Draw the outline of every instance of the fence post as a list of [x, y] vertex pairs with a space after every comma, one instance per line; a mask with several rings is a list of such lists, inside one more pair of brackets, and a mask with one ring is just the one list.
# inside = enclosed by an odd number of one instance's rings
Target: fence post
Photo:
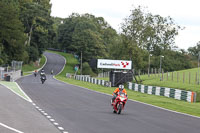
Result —
[[197, 84], [197, 71], [196, 73], [195, 84]]
[[189, 85], [190, 83], [190, 76], [191, 76], [189, 71]]
[[168, 70], [167, 72], [167, 82], [168, 80]]
[[179, 79], [179, 72], [177, 72], [177, 83]]

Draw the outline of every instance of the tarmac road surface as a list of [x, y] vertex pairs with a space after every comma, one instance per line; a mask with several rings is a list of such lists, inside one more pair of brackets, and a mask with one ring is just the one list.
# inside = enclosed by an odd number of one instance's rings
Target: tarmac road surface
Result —
[[43, 116], [42, 116], [40, 112], [38, 112], [34, 106], [29, 102], [25, 100], [18, 96], [8, 89], [1, 85], [0, 86], [0, 133], [18, 133], [22, 132], [27, 133], [59, 133], [59, 130]]
[[34, 77], [33, 75], [19, 79], [17, 82], [26, 93], [30, 97], [34, 103], [49, 114], [66, 132], [71, 133], [118, 133], [122, 132], [127, 133], [200, 133], [200, 118], [197, 118], [177, 113], [172, 112], [147, 105], [138, 102], [128, 101], [124, 111], [119, 115], [112, 113], [112, 109], [110, 104], [111, 96], [99, 93], [61, 82], [54, 79], [50, 72], [53, 68], [55, 74], [59, 72], [63, 67], [65, 60], [61, 56], [51, 53], [45, 53], [47, 59], [47, 63], [44, 68], [47, 75], [47, 79], [45, 83], [41, 85], [40, 76]]

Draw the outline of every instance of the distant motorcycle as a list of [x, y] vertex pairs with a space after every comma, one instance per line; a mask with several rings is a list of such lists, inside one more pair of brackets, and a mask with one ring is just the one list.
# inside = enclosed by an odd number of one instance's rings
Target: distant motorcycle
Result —
[[112, 104], [113, 108], [113, 113], [115, 113], [120, 114], [123, 109], [124, 111], [124, 108], [128, 98], [127, 97], [125, 94], [125, 92], [124, 94], [121, 90], [119, 93], [118, 91], [118, 94], [116, 98], [113, 102]]
[[51, 75], [53, 75], [53, 70], [51, 70]]
[[46, 78], [45, 76], [41, 76], [41, 80], [42, 84], [45, 82]]
[[34, 74], [35, 78], [37, 75], [37, 73], [35, 71]]

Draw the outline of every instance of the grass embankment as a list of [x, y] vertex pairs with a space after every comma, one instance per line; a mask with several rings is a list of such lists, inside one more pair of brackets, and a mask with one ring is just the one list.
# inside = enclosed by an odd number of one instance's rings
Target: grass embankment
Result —
[[27, 75], [31, 73], [35, 70], [39, 69], [40, 68], [44, 65], [46, 60], [44, 56], [42, 54], [42, 59], [41, 57], [40, 62], [38, 66], [37, 64], [32, 62], [33, 63], [23, 65], [22, 70], [24, 75]]
[[59, 75], [59, 76], [66, 77], [66, 73], [75, 74], [74, 66], [77, 64], [79, 64], [78, 60], [74, 57], [74, 55], [66, 53], [53, 51], [47, 50], [47, 52], [55, 53], [60, 55], [64, 57], [66, 60], [65, 68], [64, 69]]
[[197, 101], [200, 101], [200, 85], [197, 84], [197, 80], [198, 80], [197, 76], [198, 68], [193, 68], [195, 69], [189, 69], [175, 72], [165, 73], [163, 77], [163, 81], [160, 81], [160, 77], [157, 73], [157, 75], [154, 74], [149, 77], [147, 76], [149, 75], [144, 75], [140, 76], [141, 80], [142, 80], [142, 84], [147, 85], [156, 86], [172, 88], [180, 89], [190, 91], [197, 92]]
[[0, 81], [0, 85], [1, 84], [5, 86], [15, 93], [28, 101], [31, 101], [19, 87], [16, 82], [10, 82], [4, 81]]
[[[131, 99], [146, 103], [154, 105], [168, 109], [176, 111], [193, 115], [198, 116], [200, 116], [200, 103], [190, 103], [183, 101], [176, 100], [174, 99], [161, 96], [150, 95], [137, 92], [129, 90], [127, 90], [128, 96], [129, 94], [129, 99]], [[103, 93], [112, 94], [115, 88], [113, 87], [111, 87], [111, 88], [93, 84], [86, 82], [76, 80], [68, 78], [65, 77], [66, 73], [74, 73], [73, 66], [79, 62], [72, 56], [74, 55], [58, 52], [53, 52], [61, 55], [65, 57], [66, 59], [66, 66], [63, 71], [63, 72], [56, 76], [57, 79], [65, 82], [86, 88], [96, 91], [103, 92]], [[51, 52], [53, 51], [48, 51]]]

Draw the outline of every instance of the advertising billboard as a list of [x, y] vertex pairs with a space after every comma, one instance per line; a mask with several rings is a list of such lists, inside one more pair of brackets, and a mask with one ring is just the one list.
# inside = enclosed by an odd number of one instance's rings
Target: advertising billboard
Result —
[[116, 69], [131, 69], [132, 67], [132, 61], [122, 60], [114, 60], [102, 59], [98, 59], [97, 64], [97, 68], [101, 68]]

